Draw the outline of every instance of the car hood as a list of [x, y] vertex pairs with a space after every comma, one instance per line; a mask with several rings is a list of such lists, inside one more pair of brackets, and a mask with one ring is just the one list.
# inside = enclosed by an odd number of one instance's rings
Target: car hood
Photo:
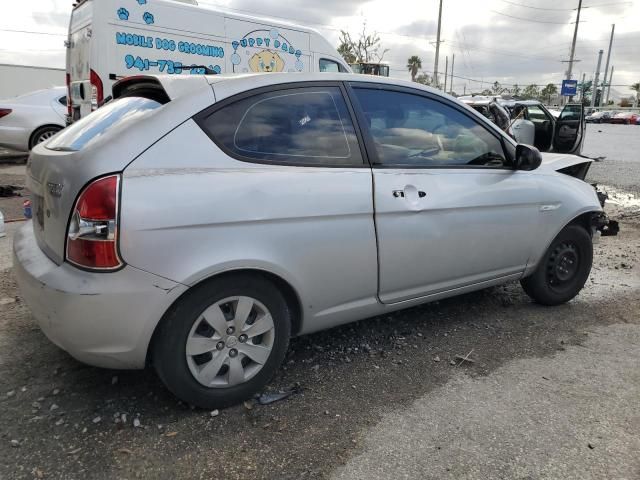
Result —
[[551, 171], [559, 171], [559, 170], [578, 165], [589, 164], [593, 162], [592, 159], [570, 154], [548, 153], [541, 153], [542, 158], [542, 162], [538, 170]]

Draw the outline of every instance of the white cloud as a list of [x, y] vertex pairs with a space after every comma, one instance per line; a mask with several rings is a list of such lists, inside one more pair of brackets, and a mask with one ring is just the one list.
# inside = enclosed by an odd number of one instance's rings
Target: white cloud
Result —
[[[440, 70], [444, 70], [444, 56], [456, 53], [455, 74], [462, 77], [518, 84], [560, 82], [567, 64], [559, 62], [568, 58], [575, 14], [572, 8], [578, 1], [530, 0], [444, 0]], [[423, 70], [433, 70], [434, 48], [429, 42], [435, 41], [438, 0], [287, 0], [201, 0], [202, 4], [226, 6], [257, 14], [288, 18], [295, 23], [306, 23], [322, 32], [336, 46], [340, 28], [357, 33], [366, 18], [368, 29], [379, 31], [384, 47], [391, 49], [384, 59], [390, 62], [393, 76], [408, 78], [405, 65], [408, 56], [417, 55], [423, 59]], [[63, 67], [65, 50], [63, 46], [72, 0], [24, 0], [20, 2], [7, 2], [0, 25], [0, 62]], [[613, 83], [623, 86], [615, 88], [625, 94], [629, 91], [625, 86], [640, 80], [640, 67], [637, 61], [637, 46], [640, 41], [640, 0], [591, 0], [583, 3], [597, 5], [583, 10], [575, 56], [581, 60], [574, 68], [575, 77], [580, 78], [583, 71], [589, 79], [595, 69], [598, 49], [607, 50], [611, 22], [617, 24], [611, 63], [617, 68]], [[457, 78], [453, 86], [460, 92], [465, 84], [469, 88], [479, 88], [479, 83]], [[60, 36], [10, 32], [6, 30], [18, 30], [56, 34]], [[532, 22], [506, 16], [537, 20]]]

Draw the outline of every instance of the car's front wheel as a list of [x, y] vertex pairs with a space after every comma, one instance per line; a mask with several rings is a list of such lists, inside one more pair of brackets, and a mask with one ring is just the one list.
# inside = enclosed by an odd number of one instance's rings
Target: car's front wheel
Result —
[[572, 299], [578, 294], [585, 284], [590, 273], [593, 257], [593, 248], [592, 239], [588, 232], [581, 226], [573, 224], [565, 227], [556, 237], [547, 250], [533, 274], [521, 280], [521, 284], [528, 295], [538, 303], [545, 305], [559, 305]]
[[152, 359], [158, 375], [170, 391], [189, 404], [208, 409], [228, 406], [249, 398], [266, 385], [283, 361], [288, 345], [291, 327], [291, 312], [284, 297], [274, 285], [262, 277], [241, 274], [221, 277], [205, 283], [188, 292], [163, 318], [153, 342]]

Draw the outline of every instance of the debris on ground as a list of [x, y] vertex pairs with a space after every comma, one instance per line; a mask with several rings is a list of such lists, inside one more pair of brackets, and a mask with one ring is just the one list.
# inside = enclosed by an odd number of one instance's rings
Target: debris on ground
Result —
[[212, 411], [211, 410], [210, 415], [211, 417], [215, 417], [219, 415], [219, 411], [220, 410], [216, 409]]
[[97, 417], [93, 418], [92, 422], [95, 424], [99, 423], [101, 421], [101, 417], [99, 416], [95, 416]]
[[474, 349], [470, 350], [465, 356], [459, 355], [455, 355], [455, 360], [457, 360], [460, 362], [456, 365], [459, 366], [466, 362], [471, 364], [475, 363], [475, 359], [470, 358], [470, 355], [473, 353]]
[[17, 192], [24, 189], [21, 187], [13, 185], [0, 185], [0, 197], [11, 197], [22, 196]]
[[20, 442], [17, 440], [14, 439], [10, 441], [12, 447], [16, 448], [20, 446]]
[[139, 418], [134, 418], [133, 423], [134, 428], [141, 428], [141, 423], [139, 419]]
[[258, 396], [257, 400], [260, 405], [268, 405], [287, 398], [294, 394], [301, 393], [301, 389], [299, 385], [296, 385], [284, 391], [269, 393], [263, 393]]

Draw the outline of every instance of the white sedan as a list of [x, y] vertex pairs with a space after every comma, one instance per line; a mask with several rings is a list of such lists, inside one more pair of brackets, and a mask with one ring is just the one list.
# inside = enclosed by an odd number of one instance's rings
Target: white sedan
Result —
[[67, 98], [66, 97], [66, 87], [56, 87], [49, 89], [41, 90], [10, 99], [0, 100], [0, 146], [19, 151], [29, 151], [37, 144], [48, 139], [65, 127], [65, 119]]

